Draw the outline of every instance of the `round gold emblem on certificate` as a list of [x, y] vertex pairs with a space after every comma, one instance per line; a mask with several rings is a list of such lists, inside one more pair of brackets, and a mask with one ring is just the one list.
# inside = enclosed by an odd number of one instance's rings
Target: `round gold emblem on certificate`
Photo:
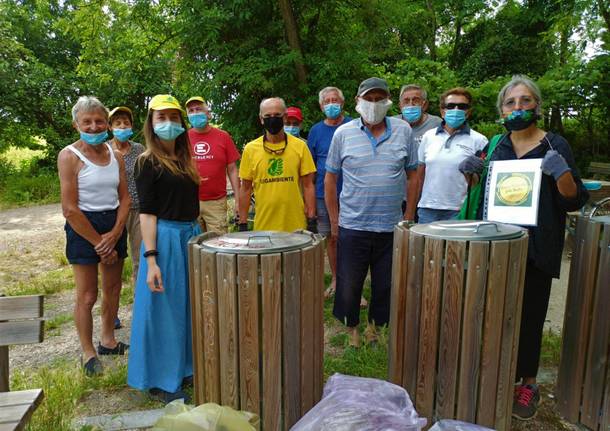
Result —
[[510, 206], [518, 206], [526, 202], [532, 191], [532, 181], [528, 176], [518, 173], [514, 173], [510, 175], [498, 180], [496, 191], [497, 198], [505, 205]]

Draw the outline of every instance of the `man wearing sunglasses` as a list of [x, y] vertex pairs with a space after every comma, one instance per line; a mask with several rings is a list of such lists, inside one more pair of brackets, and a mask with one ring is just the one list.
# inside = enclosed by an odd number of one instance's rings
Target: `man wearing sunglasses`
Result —
[[306, 229], [317, 234], [315, 190], [313, 180], [316, 169], [310, 152], [305, 141], [285, 132], [284, 125], [286, 118], [286, 105], [283, 99], [275, 97], [262, 100], [260, 105], [259, 120], [265, 131], [262, 136], [248, 143], [244, 149], [239, 171], [241, 182], [239, 201], [239, 231], [248, 230], [247, 218], [251, 195], [253, 191], [256, 197], [256, 211], [254, 221], [254, 230], [270, 230], [291, 232], [300, 229]]
[[418, 172], [421, 194], [418, 206], [419, 223], [427, 223], [435, 221], [452, 219], [457, 216], [467, 192], [468, 184], [458, 168], [461, 161], [468, 156], [475, 155], [487, 146], [487, 139], [481, 134], [471, 129], [466, 122], [472, 112], [472, 97], [469, 91], [462, 88], [453, 88], [442, 94], [440, 100], [441, 115], [444, 121], [435, 129], [429, 130], [423, 136], [418, 151], [419, 164]]

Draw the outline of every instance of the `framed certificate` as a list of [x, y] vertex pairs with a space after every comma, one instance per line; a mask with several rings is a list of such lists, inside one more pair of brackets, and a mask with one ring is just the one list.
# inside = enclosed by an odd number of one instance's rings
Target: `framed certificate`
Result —
[[491, 162], [487, 178], [487, 183], [485, 201], [484, 219], [488, 220], [525, 226], [537, 226], [537, 220], [542, 172], [541, 167], [542, 159], [529, 159], [525, 160], [512, 160]]

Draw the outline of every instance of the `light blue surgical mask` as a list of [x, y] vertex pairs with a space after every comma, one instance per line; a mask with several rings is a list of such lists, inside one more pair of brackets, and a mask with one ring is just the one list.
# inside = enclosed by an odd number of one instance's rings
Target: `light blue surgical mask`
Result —
[[170, 121], [165, 121], [154, 126], [154, 132], [159, 138], [163, 140], [170, 141], [175, 139], [186, 130], [178, 123]]
[[298, 137], [300, 132], [300, 127], [296, 126], [292, 126], [286, 125], [284, 127], [284, 131], [287, 133]]
[[126, 142], [133, 134], [133, 132], [131, 128], [128, 128], [124, 129], [112, 129], [113, 135], [119, 142]]
[[342, 111], [341, 105], [336, 103], [330, 103], [325, 105], [324, 106], [324, 113], [328, 119], [335, 119], [339, 117]]
[[422, 109], [420, 105], [416, 105], [414, 106], [406, 106], [402, 108], [402, 114], [403, 118], [407, 120], [410, 123], [414, 123], [418, 121], [421, 117], [422, 113]]
[[454, 129], [461, 127], [464, 123], [466, 119], [466, 111], [458, 109], [452, 109], [447, 111], [446, 109], [444, 119], [448, 126]]
[[88, 133], [80, 131], [80, 139], [86, 143], [90, 145], [95, 146], [100, 144], [104, 142], [108, 139], [108, 135], [107, 131], [102, 132], [98, 133]]
[[208, 121], [208, 116], [204, 113], [197, 113], [193, 114], [189, 114], [188, 117], [190, 124], [195, 128], [203, 128], [207, 125]]

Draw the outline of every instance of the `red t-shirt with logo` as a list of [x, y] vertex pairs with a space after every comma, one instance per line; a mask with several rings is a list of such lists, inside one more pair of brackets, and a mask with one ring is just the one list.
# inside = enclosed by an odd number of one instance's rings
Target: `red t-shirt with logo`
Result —
[[230, 135], [226, 132], [212, 126], [207, 133], [200, 133], [193, 128], [188, 130], [188, 134], [191, 146], [193, 160], [195, 161], [201, 180], [199, 191], [199, 200], [203, 201], [220, 199], [226, 196], [226, 188], [227, 184], [226, 177], [227, 173], [226, 169], [228, 164], [233, 163], [238, 160], [240, 156]]

